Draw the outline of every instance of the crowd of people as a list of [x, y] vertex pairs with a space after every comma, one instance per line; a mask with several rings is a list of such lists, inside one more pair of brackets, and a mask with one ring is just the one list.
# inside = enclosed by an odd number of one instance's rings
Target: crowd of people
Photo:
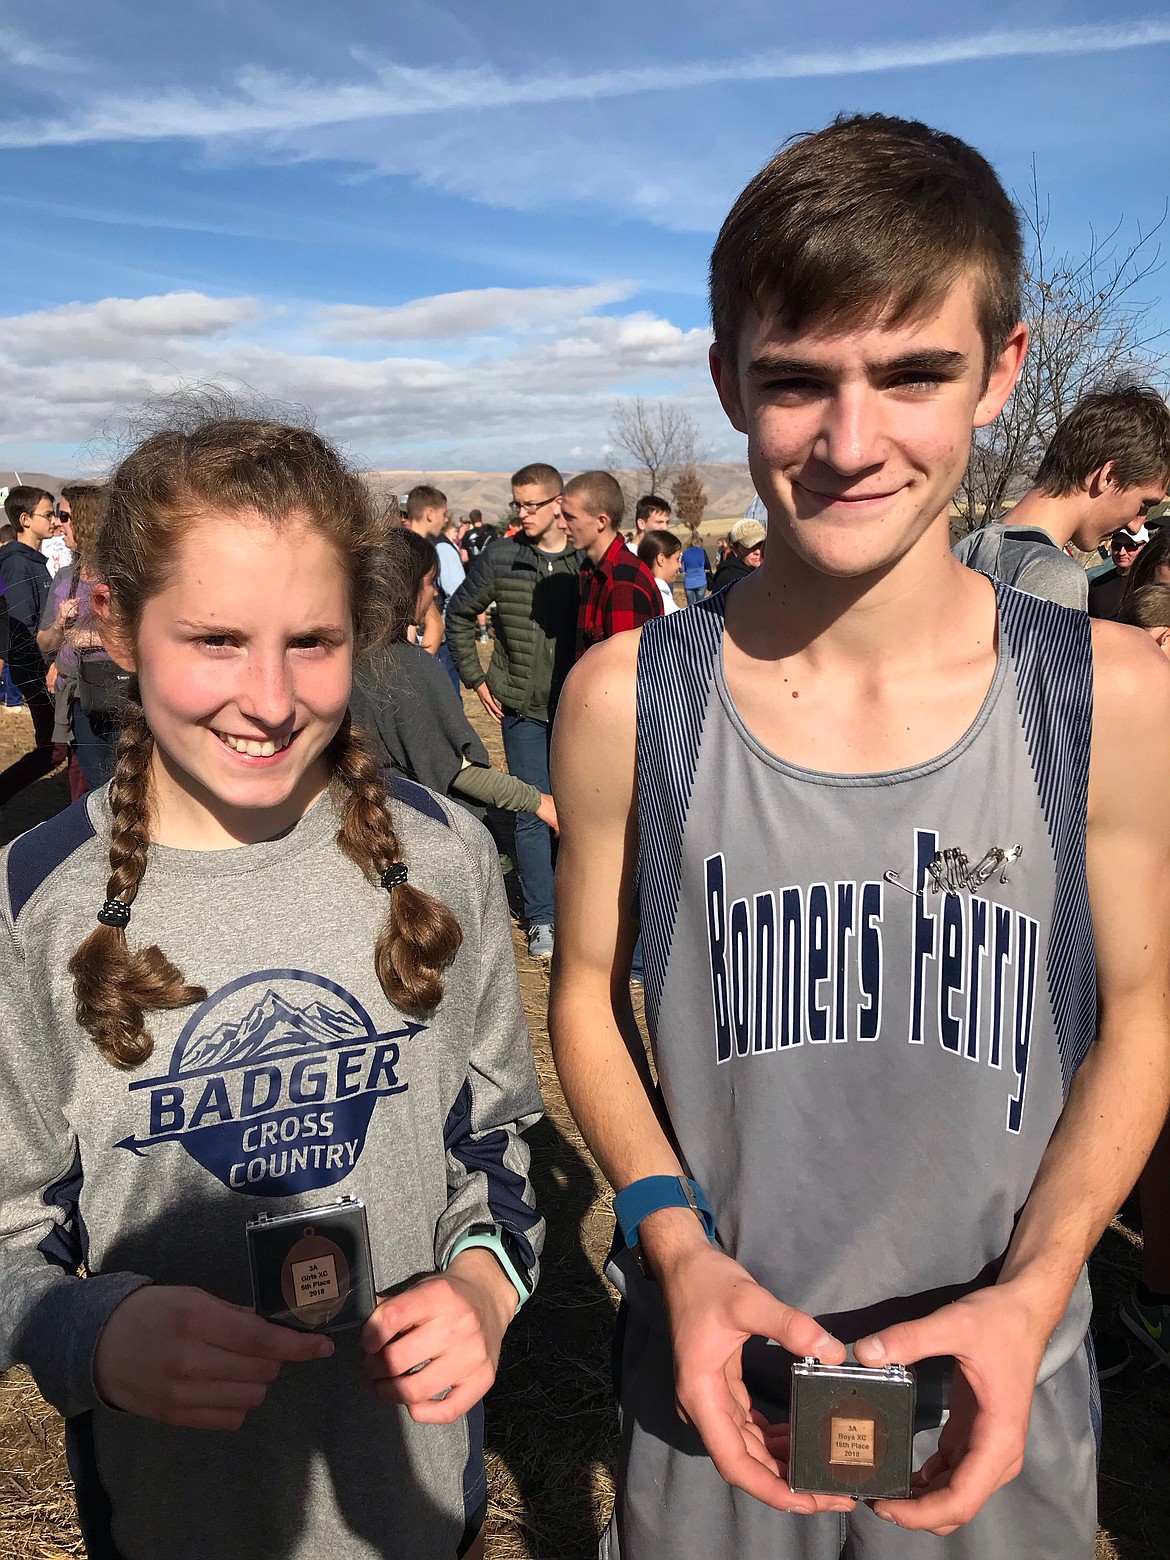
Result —
[[[1089, 1559], [1095, 1551], [1100, 1362], [1124, 1370], [1130, 1339], [1170, 1363], [1170, 1004], [1170, 648], [1170, 410], [1152, 389], [1101, 390], [1075, 407], [1013, 511], [951, 546], [950, 511], [974, 431], [999, 414], [1027, 353], [1019, 218], [990, 165], [965, 143], [913, 121], [847, 116], [781, 150], [736, 199], [711, 254], [712, 375], [769, 519], [734, 523], [714, 560], [654, 493], [633, 510], [611, 472], [522, 465], [502, 535], [476, 512], [452, 526], [444, 493], [419, 485], [387, 515], [368, 486], [316, 432], [221, 413], [177, 421], [133, 450], [101, 488], [13, 489], [0, 561], [7, 663], [34, 720], [35, 748], [0, 778], [0, 801], [74, 754], [78, 799], [6, 848], [0, 891], [0, 1367], [20, 1361], [62, 1413], [86, 1551], [105, 1560], [484, 1554], [483, 1410], [507, 1327], [536, 1289], [544, 1235], [524, 1136], [541, 1112], [496, 844], [476, 814], [511, 812], [529, 956], [552, 961], [549, 1026], [563, 1093], [614, 1196], [615, 1396], [623, 1431], [602, 1560]], [[1116, 1327], [1091, 1335], [1087, 1258], [1139, 1176], [1143, 1274]], [[838, 1393], [812, 1430], [792, 1417], [796, 1361]], [[508, 773], [497, 771], [463, 711], [463, 689], [499, 724]], [[917, 1393], [901, 1435], [876, 1401], [909, 1368]], [[630, 1002], [633, 971], [644, 981], [649, 1057]], [[43, 548], [59, 528], [72, 556], [51, 578]], [[364, 1268], [375, 1292], [352, 1322]]]

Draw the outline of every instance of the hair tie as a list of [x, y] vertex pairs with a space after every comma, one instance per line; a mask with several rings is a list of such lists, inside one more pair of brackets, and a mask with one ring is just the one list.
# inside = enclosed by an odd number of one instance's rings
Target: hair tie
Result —
[[408, 871], [405, 863], [398, 861], [390, 864], [382, 873], [380, 881], [381, 887], [389, 892], [396, 886], [406, 883], [408, 878]]
[[121, 928], [125, 928], [129, 923], [131, 916], [131, 908], [130, 904], [119, 899], [107, 899], [97, 917], [99, 924]]

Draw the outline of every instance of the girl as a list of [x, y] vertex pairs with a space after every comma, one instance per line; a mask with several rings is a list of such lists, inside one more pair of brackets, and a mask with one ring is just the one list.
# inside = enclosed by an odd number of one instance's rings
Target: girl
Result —
[[663, 599], [664, 616], [680, 610], [673, 596], [673, 586], [680, 569], [682, 550], [681, 541], [672, 532], [662, 529], [653, 529], [645, 532], [637, 547], [637, 555], [655, 577]]
[[[98, 548], [95, 602], [110, 655], [137, 675], [110, 784], [15, 842], [4, 855], [0, 899], [0, 1367], [21, 1360], [62, 1413], [87, 1552], [104, 1560], [407, 1556], [441, 1560], [473, 1551], [485, 1504], [480, 1401], [493, 1378], [505, 1327], [533, 1284], [541, 1239], [521, 1133], [541, 1108], [517, 987], [501, 879], [486, 832], [465, 813], [404, 780], [386, 790], [347, 715], [351, 667], [390, 633], [402, 587], [387, 571], [386, 533], [361, 482], [315, 434], [269, 423], [223, 419], [149, 438], [115, 472]], [[345, 1195], [365, 1201], [378, 1302], [364, 1328], [327, 1337], [264, 1320], [252, 1310], [245, 1225], [258, 1216], [310, 1212]], [[345, 1290], [345, 1272], [331, 1265], [314, 1294], [327, 1309]], [[295, 1305], [306, 1265], [285, 1267], [286, 1303]]]
[[[531, 811], [556, 831], [557, 819], [552, 796], [508, 773], [492, 768], [486, 750], [466, 717], [463, 706], [438, 662], [399, 630], [385, 652], [356, 680], [350, 705], [356, 723], [377, 738], [377, 757], [393, 770], [467, 804], [487, 804], [509, 811]], [[401, 567], [413, 605], [414, 622], [423, 622], [437, 595], [439, 562], [434, 542], [405, 528], [394, 531], [392, 541], [402, 552]]]

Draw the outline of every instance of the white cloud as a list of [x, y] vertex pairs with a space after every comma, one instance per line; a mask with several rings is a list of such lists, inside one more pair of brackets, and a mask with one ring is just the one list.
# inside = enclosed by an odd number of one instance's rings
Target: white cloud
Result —
[[117, 141], [265, 136], [333, 125], [641, 95], [740, 82], [828, 78], [1011, 58], [1090, 54], [1149, 47], [1170, 42], [1170, 21], [1158, 19], [1140, 22], [1039, 29], [1003, 30], [960, 37], [788, 54], [767, 52], [739, 59], [684, 62], [574, 74], [550, 68], [525, 77], [506, 75], [489, 67], [415, 68], [392, 63], [371, 65], [368, 78], [352, 83], [293, 77], [251, 66], [237, 73], [233, 90], [202, 96], [187, 89], [146, 96], [118, 92], [98, 96], [71, 116], [17, 120], [0, 126], [0, 145], [12, 148]]
[[[706, 370], [707, 330], [686, 330], [649, 312], [542, 319], [540, 303], [504, 344], [467, 334], [449, 339], [443, 360], [419, 354], [352, 359], [313, 339], [321, 318], [313, 310], [271, 310], [255, 299], [217, 299], [190, 293], [161, 298], [113, 299], [0, 320], [0, 370], [6, 389], [0, 404], [0, 439], [22, 451], [38, 444], [88, 446], [137, 402], [187, 383], [213, 380], [246, 387], [263, 397], [310, 407], [322, 429], [342, 439], [363, 458], [384, 468], [509, 469], [531, 458], [564, 458], [569, 450], [601, 452], [616, 396], [636, 392], [668, 396], [692, 407], [714, 449], [727, 445]], [[578, 311], [590, 293], [595, 308], [605, 306], [616, 284], [587, 289], [558, 289]], [[447, 295], [415, 301], [417, 314], [430, 319], [447, 310], [456, 331], [462, 328]]]
[[617, 281], [578, 287], [488, 288], [435, 295], [388, 308], [353, 305], [334, 305], [320, 310], [321, 335], [333, 341], [412, 341], [473, 336], [497, 330], [516, 330], [569, 319], [626, 299], [636, 290], [631, 282]]
[[18, 363], [58, 359], [70, 362], [95, 358], [121, 357], [134, 352], [150, 352], [183, 339], [217, 336], [261, 315], [261, 306], [252, 298], [216, 298], [191, 291], [136, 298], [108, 298], [92, 303], [76, 302], [29, 314], [0, 319], [0, 335], [5, 353]]

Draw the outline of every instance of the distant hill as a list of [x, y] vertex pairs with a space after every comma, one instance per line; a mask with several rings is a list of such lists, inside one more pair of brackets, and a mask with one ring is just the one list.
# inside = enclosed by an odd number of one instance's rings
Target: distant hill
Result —
[[18, 485], [35, 486], [44, 488], [59, 496], [61, 486], [73, 479], [32, 471], [22, 470], [18, 473], [12, 470], [0, 470], [0, 488], [7, 490]]
[[[454, 516], [465, 515], [471, 508], [480, 508], [489, 522], [494, 522], [505, 512], [511, 497], [508, 472], [440, 471], [371, 471], [366, 475], [379, 492], [403, 495], [414, 485], [425, 482], [437, 487], [447, 495], [450, 509]], [[698, 466], [697, 470], [708, 496], [705, 519], [740, 517], [755, 496], [746, 464], [715, 463]], [[641, 492], [635, 470], [614, 469], [626, 492]], [[566, 478], [574, 473], [565, 471]]]
[[[509, 472], [416, 471], [371, 471], [365, 474], [377, 492], [403, 494], [418, 483], [430, 483], [446, 493], [453, 516], [464, 516], [471, 508], [479, 508], [491, 524], [504, 514], [511, 499]], [[705, 521], [741, 517], [755, 495], [747, 465], [738, 463], [711, 463], [696, 467], [708, 496]], [[56, 494], [72, 478], [21, 469], [19, 483], [43, 487]], [[614, 469], [627, 494], [642, 494], [640, 475], [633, 469]], [[17, 472], [0, 470], [0, 489], [17, 485]], [[625, 518], [632, 525], [632, 513]], [[663, 496], [670, 498], [669, 489]]]

